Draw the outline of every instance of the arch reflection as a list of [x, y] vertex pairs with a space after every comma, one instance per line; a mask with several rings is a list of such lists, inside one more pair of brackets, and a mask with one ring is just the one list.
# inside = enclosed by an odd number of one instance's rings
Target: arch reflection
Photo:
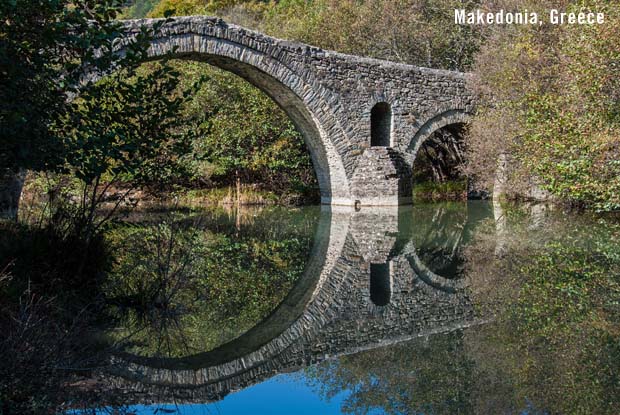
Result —
[[[275, 312], [239, 339], [221, 346], [217, 350], [185, 357], [167, 359], [117, 355], [108, 375], [114, 388], [153, 392], [160, 396], [174, 396], [177, 400], [194, 402], [220, 399], [229, 392], [264, 380], [283, 371], [289, 371], [333, 357], [466, 327], [479, 322], [465, 286], [459, 278], [447, 278], [435, 272], [432, 267], [424, 263], [417, 244], [426, 252], [444, 252], [435, 248], [462, 244], [479, 217], [485, 217], [486, 213], [467, 211], [465, 216], [458, 210], [423, 212], [410, 208], [361, 209], [358, 213], [352, 209], [323, 207], [313, 247], [313, 256], [304, 273], [312, 283], [296, 287]], [[443, 233], [448, 241], [438, 245]], [[444, 226], [443, 230], [432, 230], [436, 226]]]

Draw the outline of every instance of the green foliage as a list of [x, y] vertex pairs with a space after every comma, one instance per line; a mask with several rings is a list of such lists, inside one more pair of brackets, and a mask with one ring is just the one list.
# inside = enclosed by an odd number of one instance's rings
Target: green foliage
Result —
[[145, 18], [153, 9], [159, 2], [159, 0], [134, 0], [131, 5], [127, 7], [122, 11], [121, 18], [129, 19], [140, 18]]
[[233, 8], [239, 6], [250, 9], [260, 9], [265, 6], [268, 1], [254, 0], [160, 0], [157, 5], [150, 13], [150, 17], [163, 17], [166, 12], [179, 16], [194, 15], [216, 15], [227, 9]]
[[413, 197], [415, 201], [427, 201], [450, 200], [467, 200], [467, 180], [456, 180], [439, 183], [432, 181], [427, 181], [414, 184], [413, 191]]
[[280, 229], [270, 230], [276, 225], [262, 214], [263, 221], [243, 225], [238, 233], [230, 233], [234, 223], [223, 220], [223, 229], [219, 230], [218, 219], [204, 223], [199, 219], [191, 220], [188, 216], [154, 225], [123, 225], [110, 232], [108, 239], [116, 248], [117, 258], [104, 290], [109, 303], [114, 305], [113, 316], [120, 317], [120, 323], [111, 336], [120, 339], [130, 334], [130, 349], [137, 353], [153, 355], [180, 356], [209, 350], [237, 337], [257, 324], [279, 304], [302, 274], [312, 242], [313, 221], [308, 222], [309, 227], [292, 227], [290, 222]]
[[312, 166], [302, 138], [285, 114], [266, 96], [246, 82], [226, 74], [218, 74], [218, 82], [211, 84], [211, 90], [200, 91], [205, 95], [195, 97], [194, 105], [200, 101], [203, 112], [205, 100], [214, 103], [205, 108], [210, 115], [204, 126], [207, 132], [203, 139], [195, 145], [203, 159], [209, 163], [214, 180], [225, 183], [239, 173], [244, 183], [264, 183], [267, 189], [275, 189], [287, 187], [294, 191], [303, 190], [303, 187], [316, 186], [311, 170]]
[[[183, 119], [178, 116], [187, 95], [192, 94], [190, 89], [177, 95], [178, 73], [164, 62], [145, 75], [139, 75], [135, 72], [138, 66], [126, 66], [109, 77], [84, 90], [72, 104], [72, 112], [60, 120], [54, 127], [62, 135], [64, 147], [67, 151], [64, 169], [80, 181], [79, 190], [80, 196], [76, 202], [70, 199], [59, 200], [58, 208], [70, 213], [74, 220], [74, 232], [84, 234], [87, 242], [91, 236], [101, 232], [104, 224], [111, 218], [117, 209], [135, 189], [148, 186], [156, 186], [160, 189], [170, 185], [171, 180], [186, 171], [183, 159], [191, 151], [191, 141], [195, 131], [182, 129]], [[99, 215], [98, 209], [111, 198], [113, 202], [112, 207], [105, 215]], [[108, 190], [123, 183], [121, 194], [110, 197]], [[145, 101], [146, 96], [154, 98]]]
[[476, 28], [454, 25], [454, 8], [474, 8], [480, 1], [442, 0], [423, 2], [415, 0], [388, 0], [346, 1], [324, 0], [311, 1], [295, 0], [273, 2], [265, 14], [264, 30], [278, 37], [297, 40], [324, 48], [359, 55], [430, 67], [465, 70], [469, 67], [481, 37]]
[[[189, 151], [189, 135], [178, 133], [179, 123], [177, 115], [184, 101], [183, 96], [175, 95], [178, 73], [165, 63], [146, 75], [134, 75], [131, 69], [122, 69], [83, 92], [73, 104], [73, 112], [58, 124], [65, 136], [65, 147], [69, 150], [67, 161], [72, 173], [84, 183], [92, 183], [104, 177], [109, 181], [129, 176], [136, 186], [151, 182], [164, 183], [172, 173], [171, 169], [180, 167], [177, 158]], [[145, 99], [145, 97], [159, 97], [156, 99]]]
[[386, 414], [421, 413], [443, 414], [466, 413], [476, 413], [472, 408], [471, 394], [475, 381], [473, 374], [474, 364], [463, 346], [463, 332], [454, 332], [450, 334], [430, 336], [426, 342], [416, 340], [343, 357], [337, 360], [332, 360], [306, 370], [309, 383], [319, 390], [324, 398], [331, 399], [343, 391], [351, 391], [351, 394], [345, 397], [341, 409], [342, 413], [351, 414], [365, 414], [378, 412]]
[[[599, 0], [569, 1], [565, 12], [579, 12], [585, 9], [605, 14], [606, 23], [602, 25], [556, 25], [511, 27], [490, 37], [479, 54], [476, 71], [479, 78], [479, 89], [483, 93], [482, 110], [474, 124], [474, 136], [470, 148], [470, 165], [474, 174], [486, 175], [478, 166], [484, 169], [493, 169], [481, 159], [494, 159], [494, 155], [503, 152], [512, 156], [514, 164], [512, 181], [524, 183], [521, 187], [528, 187], [532, 177], [540, 181], [543, 187], [561, 200], [599, 210], [616, 210], [620, 208], [620, 166], [617, 161], [620, 130], [617, 92], [619, 88], [617, 63], [620, 56], [617, 40], [620, 35], [616, 22], [620, 16], [620, 8], [617, 4]], [[553, 2], [523, 2], [523, 7], [553, 7]]]
[[[114, 211], [102, 218], [97, 217], [97, 209], [107, 198], [107, 190], [124, 178], [131, 178], [129, 190], [169, 178], [182, 165], [177, 158], [189, 151], [188, 136], [181, 128], [181, 120], [177, 115], [186, 95], [191, 95], [191, 90], [178, 92], [178, 74], [164, 61], [148, 74], [139, 75], [137, 71], [147, 54], [151, 34], [144, 27], [133, 39], [122, 39], [119, 23], [114, 20], [118, 12], [117, 3], [112, 0], [96, 3], [66, 0], [62, 1], [21, 1], [1, 5], [2, 20], [7, 22], [2, 27], [0, 57], [4, 77], [0, 107], [2, 144], [0, 155], [1, 164], [14, 171], [22, 169], [41, 170], [73, 175], [81, 182], [80, 198], [59, 200], [58, 208], [73, 217], [73, 233], [88, 243]], [[122, 40], [126, 42], [123, 53], [116, 52], [113, 46]], [[126, 194], [120, 196], [117, 206], [124, 201]], [[98, 83], [97, 78], [108, 75]]]
[[525, 282], [519, 292], [517, 306], [510, 313], [510, 324], [522, 350], [528, 350], [528, 356], [521, 375], [530, 379], [539, 379], [549, 386], [542, 395], [535, 387], [526, 393], [542, 402], [551, 402], [564, 413], [613, 413], [620, 387], [620, 383], [617, 377], [619, 352], [618, 311], [620, 304], [620, 259], [618, 255], [620, 236], [617, 224], [602, 220], [591, 233], [568, 231], [563, 238], [558, 238], [548, 243], [521, 266], [520, 273]]
[[0, 5], [0, 21], [4, 22], [0, 28], [0, 70], [3, 75], [0, 82], [0, 165], [15, 170], [22, 168], [38, 170], [57, 168], [64, 165], [65, 153], [55, 131], [48, 127], [70, 111], [67, 102], [67, 93], [73, 93], [83, 74], [83, 67], [90, 66], [104, 70], [120, 59], [111, 58], [109, 53], [96, 57], [94, 50], [109, 50], [111, 43], [118, 35], [117, 25], [113, 20], [116, 14], [115, 1], [109, 0], [100, 2], [19, 0], [4, 2]]
[[[109, 264], [109, 254], [103, 236], [106, 224], [127, 194], [121, 195], [104, 215], [98, 210], [108, 198], [107, 189], [127, 177], [131, 177], [130, 190], [166, 177], [178, 165], [177, 158], [189, 150], [185, 136], [178, 126], [177, 112], [185, 100], [177, 94], [177, 74], [165, 61], [149, 74], [139, 77], [137, 69], [146, 56], [151, 34], [144, 28], [132, 39], [121, 39], [119, 23], [114, 20], [118, 12], [117, 1], [23, 1], [0, 3], [0, 83], [0, 166], [13, 171], [28, 169], [69, 176], [68, 180], [59, 180], [60, 187], [49, 193], [46, 215], [30, 225], [2, 224], [0, 244], [0, 267], [3, 276], [0, 327], [6, 335], [2, 340], [2, 350], [15, 357], [13, 362], [0, 364], [0, 375], [7, 381], [2, 384], [0, 410], [29, 413], [54, 412], [65, 402], [75, 402], [72, 397], [61, 395], [72, 376], [59, 368], [72, 366], [78, 351], [90, 350], [89, 338], [78, 338], [77, 333], [94, 320], [93, 315], [101, 305], [101, 283]], [[75, 197], [61, 185], [78, 181], [79, 194]], [[113, 51], [118, 41], [127, 41], [123, 54]], [[97, 83], [97, 77], [109, 76]]]

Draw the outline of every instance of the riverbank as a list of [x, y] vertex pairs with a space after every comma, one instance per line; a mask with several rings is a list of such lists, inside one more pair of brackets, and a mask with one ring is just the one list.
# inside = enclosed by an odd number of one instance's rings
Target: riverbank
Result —
[[[305, 188], [299, 191], [292, 189], [281, 189], [277, 192], [256, 184], [241, 184], [240, 186], [200, 187], [188, 187], [177, 185], [171, 185], [165, 188], [157, 187], [147, 187], [140, 189], [134, 189], [129, 185], [118, 184], [111, 186], [102, 182], [96, 193], [101, 194], [102, 202], [97, 206], [104, 210], [117, 209], [117, 203], [120, 209], [146, 208], [156, 206], [170, 206], [174, 205], [191, 207], [240, 206], [283, 206], [290, 207], [314, 205], [320, 204], [320, 194], [318, 190]], [[42, 174], [28, 174], [21, 196], [20, 209], [20, 216], [28, 221], [44, 216], [52, 204], [77, 202], [81, 195], [79, 183], [69, 178]]]
[[315, 205], [320, 203], [320, 194], [317, 192], [306, 193], [292, 192], [277, 193], [273, 191], [265, 190], [256, 185], [242, 185], [240, 194], [236, 195], [236, 189], [231, 186], [225, 187], [201, 189], [189, 189], [181, 191], [178, 196], [180, 202], [192, 206], [196, 205], [205, 206], [227, 206], [234, 205], [251, 206], [255, 205], [270, 206], [276, 205], [283, 206], [294, 206]]
[[413, 190], [413, 200], [420, 202], [460, 201], [466, 201], [468, 197], [467, 180], [459, 180], [457, 181], [435, 182], [431, 181], [427, 181], [419, 183], [414, 183]]

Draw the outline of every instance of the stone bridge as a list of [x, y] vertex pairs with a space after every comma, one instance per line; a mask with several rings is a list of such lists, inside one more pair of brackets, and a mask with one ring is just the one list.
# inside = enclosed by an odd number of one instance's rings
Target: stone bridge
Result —
[[[311, 155], [320, 187], [322, 204], [340, 205], [396, 205], [411, 203], [411, 170], [416, 153], [423, 141], [439, 128], [465, 122], [473, 109], [473, 96], [467, 85], [468, 75], [462, 73], [430, 69], [332, 52], [304, 44], [276, 39], [211, 17], [193, 16], [172, 19], [154, 34], [150, 55], [153, 60], [168, 55], [178, 58], [202, 61], [239, 75], [269, 95], [289, 116], [303, 136]], [[159, 19], [125, 21], [129, 38], [143, 26], [152, 27]]]
[[[472, 93], [468, 88], [468, 74], [419, 67], [327, 51], [309, 45], [277, 39], [210, 17], [192, 16], [171, 19], [153, 33], [153, 41], [149, 53], [151, 61], [168, 56], [176, 58], [202, 61], [239, 75], [269, 95], [288, 115], [302, 135], [311, 155], [320, 187], [322, 204], [343, 205], [395, 205], [411, 203], [411, 172], [416, 153], [426, 138], [439, 128], [466, 122], [474, 106]], [[0, 209], [3, 215], [15, 216], [23, 182], [23, 175], [0, 177]], [[144, 27], [153, 29], [160, 19], [124, 20], [125, 35], [119, 45], [119, 51]]]
[[229, 393], [262, 381], [278, 373], [295, 370], [333, 357], [389, 345], [416, 338], [456, 330], [480, 323], [468, 288], [462, 279], [450, 279], [437, 274], [423, 264], [417, 253], [421, 248], [415, 246], [413, 232], [419, 232], [410, 209], [378, 208], [356, 212], [349, 208], [325, 208], [320, 219], [311, 255], [303, 275], [280, 305], [263, 321], [241, 336], [210, 351], [182, 357], [144, 357], [126, 353], [117, 354], [109, 370], [102, 377], [109, 380], [108, 389], [121, 391], [132, 402], [156, 401], [201, 402], [220, 399]]

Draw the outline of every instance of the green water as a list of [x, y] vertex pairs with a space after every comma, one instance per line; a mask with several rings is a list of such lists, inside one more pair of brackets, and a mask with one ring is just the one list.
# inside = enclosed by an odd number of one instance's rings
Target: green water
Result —
[[116, 253], [116, 262], [105, 289], [111, 305], [110, 313], [117, 323], [107, 334], [112, 342], [124, 344], [124, 350], [151, 356], [181, 356], [210, 350], [239, 336], [260, 322], [279, 304], [302, 274], [311, 250], [320, 212], [319, 207], [294, 210], [275, 208], [265, 210], [247, 209], [242, 212], [230, 212], [220, 209], [186, 211], [174, 210], [158, 212], [154, 215], [137, 214], [115, 228], [108, 237]]
[[256, 387], [276, 374], [291, 371], [323, 401], [340, 396], [339, 413], [619, 413], [620, 407], [620, 226], [617, 218], [567, 213], [541, 205], [503, 207], [484, 202], [430, 204], [398, 209], [263, 208], [238, 211], [208, 210], [143, 212], [118, 225], [109, 235], [118, 255], [108, 286], [110, 324], [102, 332], [106, 342], [113, 345], [113, 365], [100, 373], [116, 381], [108, 390], [130, 403], [140, 403], [147, 392], [152, 401], [205, 403], [219, 400], [232, 391]]

